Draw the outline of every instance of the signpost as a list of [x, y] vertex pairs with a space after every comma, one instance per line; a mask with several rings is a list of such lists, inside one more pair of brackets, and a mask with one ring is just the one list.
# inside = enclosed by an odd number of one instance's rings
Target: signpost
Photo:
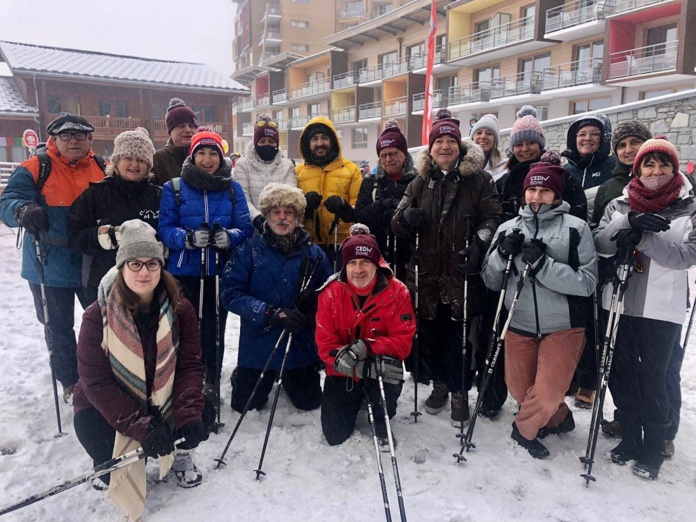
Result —
[[25, 145], [28, 149], [32, 150], [36, 149], [39, 142], [39, 139], [37, 134], [34, 130], [30, 129], [26, 129], [23, 134], [23, 138]]

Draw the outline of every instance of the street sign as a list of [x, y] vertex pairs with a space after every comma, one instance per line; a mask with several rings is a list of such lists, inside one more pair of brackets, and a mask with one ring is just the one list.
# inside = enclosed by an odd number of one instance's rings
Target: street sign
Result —
[[23, 138], [25, 145], [28, 149], [32, 149], [32, 150], [36, 148], [39, 142], [38, 135], [34, 130], [30, 129], [26, 129], [23, 134]]

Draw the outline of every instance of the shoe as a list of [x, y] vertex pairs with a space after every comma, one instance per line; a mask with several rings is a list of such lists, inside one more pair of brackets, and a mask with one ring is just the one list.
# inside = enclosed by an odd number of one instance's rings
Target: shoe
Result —
[[517, 427], [515, 421], [512, 424], [512, 430], [511, 437], [520, 445], [527, 450], [532, 457], [541, 460], [547, 459], [550, 455], [548, 449], [536, 438], [533, 440], [528, 440], [521, 435]]
[[454, 392], [451, 397], [451, 422], [454, 427], [459, 428], [469, 425], [470, 415], [470, 411], [468, 401], [468, 394], [463, 395], [459, 392]]
[[174, 462], [171, 468], [177, 479], [177, 485], [184, 488], [192, 488], [201, 484], [202, 480], [202, 475], [193, 461], [193, 450], [176, 450]]
[[633, 473], [637, 476], [646, 480], [657, 480], [661, 466], [664, 461], [664, 456], [661, 452], [647, 451], [647, 449], [633, 467]]
[[607, 437], [619, 439], [622, 438], [621, 426], [619, 420], [614, 420], [609, 422], [607, 421], [603, 421], [601, 427], [602, 431]]
[[72, 399], [74, 391], [74, 388], [75, 384], [67, 386], [63, 386], [63, 399], [66, 404], [72, 404]]
[[434, 382], [433, 386], [433, 390], [430, 395], [426, 400], [424, 405], [427, 413], [432, 414], [438, 414], [445, 408], [449, 394], [446, 384]]
[[576, 395], [575, 400], [575, 406], [582, 409], [592, 409], [594, 403], [595, 395], [595, 391], [582, 388], [579, 388]]
[[203, 391], [204, 395], [213, 405], [216, 409], [219, 399], [217, 388], [217, 385], [214, 383], [207, 383], [207, 381], [204, 385], [204, 389]]
[[568, 411], [568, 413], [561, 423], [556, 427], [554, 428], [541, 428], [538, 433], [537, 438], [542, 439], [552, 434], [560, 435], [561, 434], [570, 432], [575, 429], [575, 424], [573, 416], [571, 411]]
[[239, 373], [239, 367], [235, 367], [231, 375], [230, 380], [231, 387], [234, 388], [236, 385], [236, 380]]
[[93, 479], [91, 484], [93, 489], [97, 490], [98, 491], [105, 491], [110, 487], [107, 483], [103, 481], [101, 477], [98, 477]]
[[490, 420], [494, 420], [499, 414], [502, 408], [495, 408], [489, 407], [482, 405], [478, 413], [479, 416], [487, 418]]
[[675, 453], [675, 445], [673, 440], [666, 440], [665, 443], [664, 454], [665, 460], [671, 460], [673, 457]]
[[632, 460], [639, 460], [642, 450], [623, 441], [609, 452], [609, 457], [612, 463], [622, 466]]
[[[390, 451], [389, 442], [387, 434], [385, 424], [377, 424], [375, 427], [375, 432], [378, 439], [378, 445], [380, 452], [389, 453]], [[392, 439], [395, 451], [397, 446], [397, 441], [392, 431]]]

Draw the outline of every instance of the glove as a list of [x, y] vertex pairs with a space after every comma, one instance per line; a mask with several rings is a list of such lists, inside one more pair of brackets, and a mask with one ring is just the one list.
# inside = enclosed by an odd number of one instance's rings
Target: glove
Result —
[[36, 203], [32, 202], [27, 202], [20, 206], [15, 213], [15, 218], [26, 231], [31, 235], [37, 238], [40, 232], [49, 232], [49, 223], [48, 216], [45, 210]]
[[670, 221], [664, 217], [651, 213], [638, 213], [634, 211], [630, 211], [628, 214], [628, 222], [633, 229], [639, 232], [663, 232], [670, 229]]
[[171, 431], [168, 425], [164, 424], [151, 424], [147, 433], [141, 442], [141, 445], [146, 455], [153, 458], [157, 458], [159, 456], [165, 456], [173, 452], [175, 449]]
[[289, 331], [295, 335], [297, 334], [305, 327], [307, 320], [305, 315], [299, 311], [287, 308], [283, 308], [269, 307], [267, 324], [273, 328], [278, 326]]
[[120, 236], [119, 227], [115, 227], [110, 225], [103, 225], [98, 228], [98, 241], [101, 248], [105, 250], [115, 250], [118, 246], [118, 239]]
[[508, 234], [506, 235], [498, 247], [500, 254], [507, 258], [512, 254], [513, 257], [519, 255], [522, 251], [522, 247], [525, 237], [519, 230], [513, 230]]
[[363, 340], [357, 340], [339, 350], [335, 357], [333, 367], [336, 372], [350, 377], [363, 376], [364, 361], [368, 356], [368, 346]]
[[225, 229], [221, 227], [217, 227], [213, 232], [212, 243], [213, 247], [219, 250], [229, 250], [231, 242], [231, 238], [229, 232]]
[[195, 230], [188, 230], [186, 234], [186, 245], [187, 249], [204, 248], [210, 245], [210, 232], [209, 228], [205, 227], [200, 227], [194, 231]]
[[209, 438], [209, 434], [205, 427], [205, 424], [200, 420], [195, 420], [184, 425], [179, 431], [179, 435], [185, 438], [187, 445], [191, 448], [195, 448], [202, 442]]
[[632, 228], [630, 229], [624, 229], [620, 230], [613, 235], [611, 239], [616, 241], [616, 245], [618, 249], [625, 249], [634, 250], [636, 246], [641, 242], [643, 233]]
[[395, 210], [398, 206], [401, 200], [398, 198], [384, 198], [386, 199], [381, 199], [380, 202], [386, 211]]
[[266, 222], [266, 218], [264, 216], [260, 215], [254, 219], [253, 224], [254, 228], [260, 233], [263, 233], [264, 229], [264, 223]]
[[466, 276], [479, 270], [485, 251], [485, 247], [477, 235], [474, 236], [474, 240], [469, 243], [468, 248], [459, 252], [459, 263], [457, 267], [458, 272], [463, 276]]
[[364, 371], [364, 378], [370, 378], [377, 379], [380, 375], [385, 383], [397, 385], [404, 381], [404, 372], [402, 362], [395, 358], [388, 356], [380, 356], [371, 364], [367, 365]]
[[316, 315], [318, 298], [318, 294], [316, 290], [309, 288], [307, 288], [297, 295], [294, 301], [294, 308], [307, 317]]
[[311, 218], [320, 205], [322, 200], [322, 196], [316, 192], [312, 191], [305, 194], [306, 206], [305, 214], [305, 218]]
[[[533, 239], [522, 245], [522, 260], [525, 264], [527, 263], [531, 264], [533, 268], [537, 269], [541, 267], [545, 261], [547, 245], [538, 239]], [[536, 266], [540, 260], [542, 261]]]
[[327, 210], [335, 215], [344, 222], [352, 222], [354, 219], [354, 209], [346, 200], [339, 196], [335, 195], [325, 199], [324, 205]]
[[411, 227], [416, 228], [420, 228], [425, 224], [426, 220], [425, 215], [425, 211], [421, 208], [410, 207], [405, 209], [403, 213], [403, 219], [406, 224]]

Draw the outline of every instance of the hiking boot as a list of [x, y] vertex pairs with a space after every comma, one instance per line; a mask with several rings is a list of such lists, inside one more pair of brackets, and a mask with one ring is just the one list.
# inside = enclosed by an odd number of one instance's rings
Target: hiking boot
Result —
[[172, 465], [172, 469], [177, 479], [177, 485], [184, 488], [190, 488], [198, 486], [202, 481], [202, 475], [193, 461], [193, 450], [184, 450], [178, 449], [175, 453], [174, 463]]
[[582, 388], [579, 388], [575, 397], [575, 406], [582, 409], [592, 409], [595, 397], [595, 391]]
[[468, 394], [463, 395], [459, 392], [454, 392], [451, 397], [451, 422], [454, 427], [459, 428], [463, 426], [467, 426], [469, 424], [470, 416], [470, 411], [468, 401]]
[[426, 400], [424, 405], [427, 413], [432, 414], [438, 414], [445, 408], [449, 394], [447, 386], [443, 383], [434, 382], [432, 391], [430, 395]]
[[91, 484], [93, 489], [97, 490], [98, 491], [105, 491], [109, 488], [109, 484], [103, 481], [102, 477], [97, 477], [92, 480]]
[[230, 377], [230, 383], [232, 388], [235, 388], [236, 384], [236, 380], [239, 373], [239, 367], [235, 367]]
[[527, 450], [532, 457], [543, 460], [550, 456], [548, 449], [536, 438], [533, 440], [528, 440], [522, 436], [517, 427], [515, 421], [512, 424], [512, 430], [511, 437], [521, 446]]
[[601, 427], [602, 431], [607, 437], [619, 439], [622, 438], [621, 426], [619, 420], [614, 420], [609, 422], [604, 420]]
[[[386, 430], [386, 426], [383, 424], [377, 424], [375, 427], [375, 432], [378, 439], [378, 445], [380, 452], [389, 453], [390, 451], [389, 442]], [[392, 431], [392, 439], [395, 451], [397, 446], [397, 441]]]
[[482, 404], [479, 410], [478, 415], [486, 418], [490, 420], [494, 420], [499, 414], [502, 408], [486, 406], [485, 404]]
[[568, 413], [561, 423], [557, 427], [553, 428], [541, 428], [538, 433], [537, 438], [542, 439], [549, 435], [554, 434], [559, 435], [565, 433], [572, 432], [575, 428], [575, 424], [573, 416], [571, 411], [568, 411]]
[[612, 463], [620, 465], [624, 465], [631, 460], [636, 460], [640, 458], [642, 448], [639, 448], [631, 444], [626, 443], [623, 441], [610, 451], [609, 456]]
[[646, 450], [633, 467], [633, 473], [639, 477], [648, 480], [657, 480], [661, 466], [664, 461], [664, 456], [661, 452], [657, 452]]
[[63, 399], [66, 404], [72, 404], [72, 399], [74, 391], [74, 388], [75, 384], [67, 386], [63, 386]]
[[666, 440], [665, 443], [664, 454], [665, 460], [671, 460], [673, 457], [675, 453], [675, 445], [673, 440]]

